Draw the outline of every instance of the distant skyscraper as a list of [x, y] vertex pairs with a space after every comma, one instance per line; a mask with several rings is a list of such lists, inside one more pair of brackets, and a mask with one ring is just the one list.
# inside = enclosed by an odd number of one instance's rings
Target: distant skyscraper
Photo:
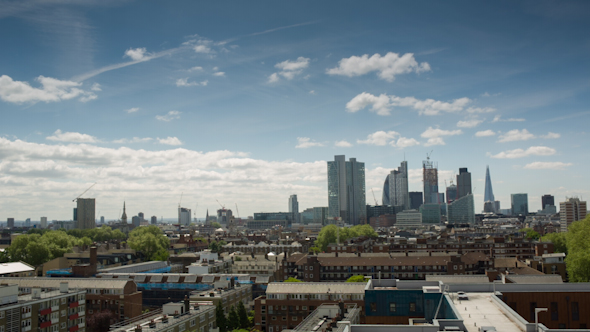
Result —
[[289, 197], [288, 203], [288, 207], [289, 211], [288, 212], [292, 213], [293, 217], [292, 216], [294, 224], [295, 223], [299, 223], [300, 221], [299, 208], [298, 204], [297, 195], [294, 194]]
[[423, 199], [422, 192], [409, 192], [410, 204], [410, 209], [418, 209], [423, 203]]
[[96, 227], [95, 220], [96, 220], [95, 213], [95, 198], [77, 198], [77, 223], [79, 229], [92, 229]]
[[447, 205], [447, 219], [449, 224], [475, 224], [475, 218], [474, 199], [472, 194], [468, 194], [460, 198]]
[[458, 188], [456, 185], [452, 184], [446, 188], [446, 198], [447, 196], [446, 202], [449, 203], [453, 202], [454, 201], [458, 198]]
[[133, 216], [132, 219], [132, 225], [135, 227], [139, 227], [141, 223], [141, 218], [138, 216]]
[[142, 221], [146, 220], [144, 218], [144, 214], [143, 212], [139, 212], [138, 214], [138, 218], [139, 217], [141, 221]]
[[460, 198], [467, 195], [468, 194], [472, 194], [472, 190], [471, 175], [467, 168], [459, 168], [459, 173], [456, 177], [457, 193], [457, 198]]
[[356, 161], [356, 158], [350, 158], [347, 163], [344, 155], [336, 155], [334, 161], [327, 161], [328, 175], [328, 191], [329, 217], [333, 218], [340, 217], [346, 222], [354, 225], [366, 223], [365, 173], [365, 167], [364, 163]]
[[443, 202], [439, 202], [438, 187], [438, 180], [437, 165], [435, 162], [431, 161], [429, 155], [426, 161], [423, 161], [423, 184], [424, 204], [436, 203], [438, 204]]
[[47, 217], [41, 217], [40, 220], [40, 228], [44, 229], [47, 228]]
[[484, 189], [484, 212], [496, 213], [496, 207], [495, 200], [492, 187], [491, 179], [489, 170], [489, 166], [486, 166], [485, 188]]
[[217, 211], [217, 222], [218, 222], [223, 226], [228, 226], [232, 217], [232, 210], [223, 208], [218, 210]]
[[313, 222], [315, 223], [319, 223], [323, 225], [325, 224], [326, 219], [328, 215], [328, 207], [314, 207], [313, 210]]
[[516, 194], [511, 194], [511, 204], [512, 214], [515, 215], [527, 215], [529, 211], [528, 208], [528, 194], [524, 193], [520, 193]]
[[547, 205], [551, 206], [555, 206], [554, 200], [554, 196], [550, 195], [543, 195], [542, 198], [542, 210], [543, 208], [544, 210]]
[[15, 222], [14, 218], [7, 218], [7, 228], [14, 228], [15, 226]]
[[102, 216], [100, 218], [100, 223], [103, 224], [105, 223], [105, 218], [106, 217]]
[[124, 205], [123, 212], [121, 218], [121, 222], [125, 224], [127, 223], [126, 206], [126, 205], [124, 200]]
[[397, 170], [390, 171], [389, 180], [389, 189], [390, 205], [397, 206], [402, 206], [406, 210], [410, 208], [409, 192], [408, 187], [408, 180], [407, 161], [402, 161], [400, 165]]
[[587, 202], [581, 201], [577, 198], [569, 198], [564, 202], [560, 202], [560, 226], [562, 232], [567, 232], [569, 225], [575, 221], [583, 220], [586, 216], [587, 212]]
[[156, 225], [157, 223], [157, 216], [152, 216], [151, 218], [151, 222], [149, 222], [153, 225]]
[[178, 223], [181, 225], [189, 225], [191, 222], [191, 210], [187, 208], [184, 208], [179, 206], [178, 209]]
[[388, 174], [385, 179], [382, 194], [382, 205], [391, 205], [390, 195], [390, 191], [389, 180], [390, 175]]

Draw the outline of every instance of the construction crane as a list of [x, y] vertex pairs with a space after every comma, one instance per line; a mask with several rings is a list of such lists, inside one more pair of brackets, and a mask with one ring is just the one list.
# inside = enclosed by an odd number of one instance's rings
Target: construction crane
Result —
[[430, 153], [427, 153], [427, 160], [430, 160], [430, 157], [433, 152], [433, 151], [432, 149]]
[[180, 209], [181, 206], [181, 203], [183, 195], [183, 192], [181, 192], [180, 200], [178, 205]]
[[236, 202], [235, 204], [236, 206], [236, 211], [238, 218], [240, 218], [239, 213], [238, 207]]
[[373, 188], [371, 188], [375, 203], [376, 206], [379, 205], [376, 199], [375, 194]]
[[223, 210], [225, 210], [225, 206], [223, 205], [216, 199], [217, 203], [221, 206]]
[[74, 199], [73, 198], [72, 202], [78, 201], [77, 200], [88, 191], [95, 185], [97, 184], [96, 182], [89, 187], [82, 193]]

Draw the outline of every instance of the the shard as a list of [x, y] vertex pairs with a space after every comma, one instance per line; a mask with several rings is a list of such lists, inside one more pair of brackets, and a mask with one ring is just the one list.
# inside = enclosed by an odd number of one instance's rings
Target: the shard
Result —
[[486, 166], [486, 172], [485, 185], [484, 202], [490, 202], [488, 201], [494, 202], [495, 200], [493, 192], [491, 180], [489, 170], [489, 166]]

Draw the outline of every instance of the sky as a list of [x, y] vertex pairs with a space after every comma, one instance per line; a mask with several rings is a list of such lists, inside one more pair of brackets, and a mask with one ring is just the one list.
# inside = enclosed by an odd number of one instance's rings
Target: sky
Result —
[[327, 162], [339, 154], [366, 163], [367, 204], [380, 203], [385, 176], [405, 159], [408, 163], [410, 191], [422, 191], [421, 167], [428, 154], [438, 165], [441, 192], [462, 166], [472, 173], [476, 213], [483, 209], [485, 168], [489, 165], [494, 193], [502, 208], [509, 208], [511, 193], [528, 193], [530, 211], [541, 209], [541, 195], [552, 194], [558, 203], [573, 195], [586, 199], [590, 193], [588, 186], [590, 95], [590, 1], [506, 1], [484, 2], [462, 1], [300, 1], [296, 2], [246, 1], [0, 1], [0, 218], [71, 220], [75, 198], [96, 182], [82, 197], [96, 198], [96, 214], [110, 220], [120, 217], [124, 200], [130, 217], [141, 211], [147, 216], [175, 217], [179, 203], [200, 218], [224, 206], [243, 218], [258, 212], [288, 211], [288, 196], [297, 194], [300, 209], [327, 205]]

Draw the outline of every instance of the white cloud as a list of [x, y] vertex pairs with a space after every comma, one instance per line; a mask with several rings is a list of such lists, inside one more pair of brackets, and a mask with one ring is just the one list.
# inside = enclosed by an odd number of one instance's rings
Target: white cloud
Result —
[[336, 141], [335, 144], [336, 147], [343, 147], [345, 148], [354, 146], [352, 144], [345, 140], [340, 140], [342, 141]]
[[526, 157], [531, 156], [548, 156], [556, 154], [556, 150], [552, 148], [543, 146], [532, 146], [525, 150], [521, 149], [517, 149], [501, 152], [495, 155], [490, 155], [491, 158], [502, 159], [513, 159]]
[[316, 94], [315, 90], [311, 90], [310, 89], [309, 94], [313, 95], [317, 95]]
[[475, 136], [478, 137], [485, 137], [497, 135], [496, 134], [493, 130], [491, 130], [487, 129], [489, 130], [480, 131], [476, 132]]
[[176, 146], [179, 146], [183, 144], [177, 137], [173, 137], [161, 138], [158, 137], [157, 139], [160, 144]]
[[572, 165], [572, 163], [556, 162], [533, 162], [524, 166], [524, 169], [528, 169], [539, 170], [543, 169], [556, 170], [563, 170], [567, 167]]
[[309, 66], [309, 60], [311, 59], [299, 56], [295, 61], [286, 60], [275, 65], [275, 68], [280, 69], [280, 71], [272, 74], [268, 77], [268, 82], [273, 83], [279, 81], [281, 76], [288, 80], [292, 80], [296, 76], [302, 73], [303, 70]]
[[208, 54], [212, 52], [211, 48], [206, 45], [202, 44], [201, 45], [197, 45], [193, 47], [194, 51], [197, 53], [201, 53]]
[[53, 78], [40, 76], [35, 79], [41, 84], [41, 88], [37, 88], [30, 86], [28, 82], [19, 81], [15, 81], [10, 77], [3, 74], [0, 78], [0, 99], [10, 103], [41, 102], [55, 102], [79, 98], [78, 100], [84, 102], [98, 98], [95, 93], [81, 89], [82, 83], [71, 81], [64, 81]]
[[212, 75], [219, 77], [221, 77], [225, 76], [225, 72], [216, 72]]
[[443, 136], [450, 136], [459, 135], [463, 133], [461, 130], [445, 130], [437, 128], [429, 127], [421, 134], [421, 137], [426, 138], [435, 138]]
[[556, 139], [561, 137], [562, 136], [558, 133], [549, 132], [547, 135], [542, 135], [541, 138], [550, 139]]
[[482, 107], [484, 108], [478, 107], [470, 107], [466, 109], [467, 113], [488, 113], [495, 112], [496, 110], [495, 108], [487, 107]]
[[307, 137], [297, 137], [298, 143], [295, 148], [301, 148], [318, 147], [323, 146], [323, 144], [318, 142], [316, 142]]
[[194, 67], [193, 67], [187, 70], [188, 72], [201, 71], [204, 69], [200, 66], [196, 66]]
[[368, 135], [366, 140], [357, 140], [357, 143], [362, 144], [381, 146], [384, 146], [392, 143], [395, 144], [395, 138], [401, 135], [397, 132], [393, 131], [378, 131]]
[[47, 140], [54, 141], [64, 142], [87, 143], [92, 143], [99, 141], [93, 136], [85, 134], [74, 132], [63, 132], [59, 129], [54, 132], [55, 133], [51, 136], [46, 137]]
[[425, 144], [424, 142], [424, 146], [428, 146], [443, 145], [447, 145], [442, 137], [432, 137], [434, 138], [429, 138]]
[[181, 112], [174, 110], [173, 111], [169, 111], [166, 115], [160, 116], [162, 115], [158, 115], [157, 114], [156, 119], [160, 121], [169, 122], [176, 119], [179, 119], [180, 117]]
[[94, 83], [91, 88], [92, 91], [102, 91], [101, 85], [98, 83]]
[[125, 112], [130, 113], [134, 113], [138, 111], [139, 111], [140, 108], [136, 107], [135, 107], [125, 110]]
[[401, 56], [397, 53], [389, 52], [383, 56], [377, 53], [371, 56], [367, 54], [360, 56], [352, 56], [349, 58], [344, 58], [339, 61], [338, 67], [333, 68], [326, 70], [327, 74], [334, 75], [341, 75], [351, 77], [364, 75], [373, 72], [377, 72], [380, 78], [390, 82], [394, 81], [396, 75], [404, 74], [414, 72], [418, 73], [430, 71], [430, 65], [426, 62], [418, 63], [415, 59], [413, 53], [407, 53]]
[[422, 115], [437, 115], [442, 112], [453, 113], [457, 113], [463, 111], [466, 105], [472, 101], [468, 98], [461, 98], [448, 102], [439, 101], [432, 99], [420, 100], [413, 97], [400, 97], [393, 95], [389, 96], [385, 94], [377, 96], [364, 92], [355, 97], [347, 103], [346, 107], [347, 111], [354, 113], [371, 105], [370, 111], [376, 112], [379, 115], [390, 115], [392, 108], [397, 107], [406, 107], [415, 109]]
[[197, 86], [206, 86], [208, 85], [208, 81], [207, 80], [200, 82], [190, 82], [189, 83], [188, 78], [181, 78], [176, 81], [176, 86], [180, 87]]
[[124, 56], [131, 58], [134, 61], [142, 61], [149, 60], [151, 55], [151, 54], [147, 52], [146, 48], [131, 48], [127, 50], [126, 50], [124, 54]]
[[475, 119], [470, 119], [468, 120], [460, 121], [457, 123], [457, 127], [464, 128], [473, 128], [477, 126], [483, 122], [483, 120]]
[[114, 140], [113, 143], [121, 144], [138, 143], [144, 143], [152, 141], [154, 139], [150, 138], [146, 137], [146, 138], [133, 137], [132, 139], [123, 138], [123, 139]]
[[401, 137], [397, 140], [396, 145], [397, 147], [402, 148], [414, 146], [420, 144], [416, 139], [412, 138]]
[[499, 138], [498, 142], [506, 142], [519, 141], [523, 141], [535, 138], [535, 136], [526, 129], [518, 130], [519, 129], [515, 129], [507, 132], [499, 136]]
[[492, 121], [493, 123], [498, 122], [523, 122], [526, 120], [522, 118], [513, 118], [503, 119], [502, 120], [501, 115], [496, 115]]

